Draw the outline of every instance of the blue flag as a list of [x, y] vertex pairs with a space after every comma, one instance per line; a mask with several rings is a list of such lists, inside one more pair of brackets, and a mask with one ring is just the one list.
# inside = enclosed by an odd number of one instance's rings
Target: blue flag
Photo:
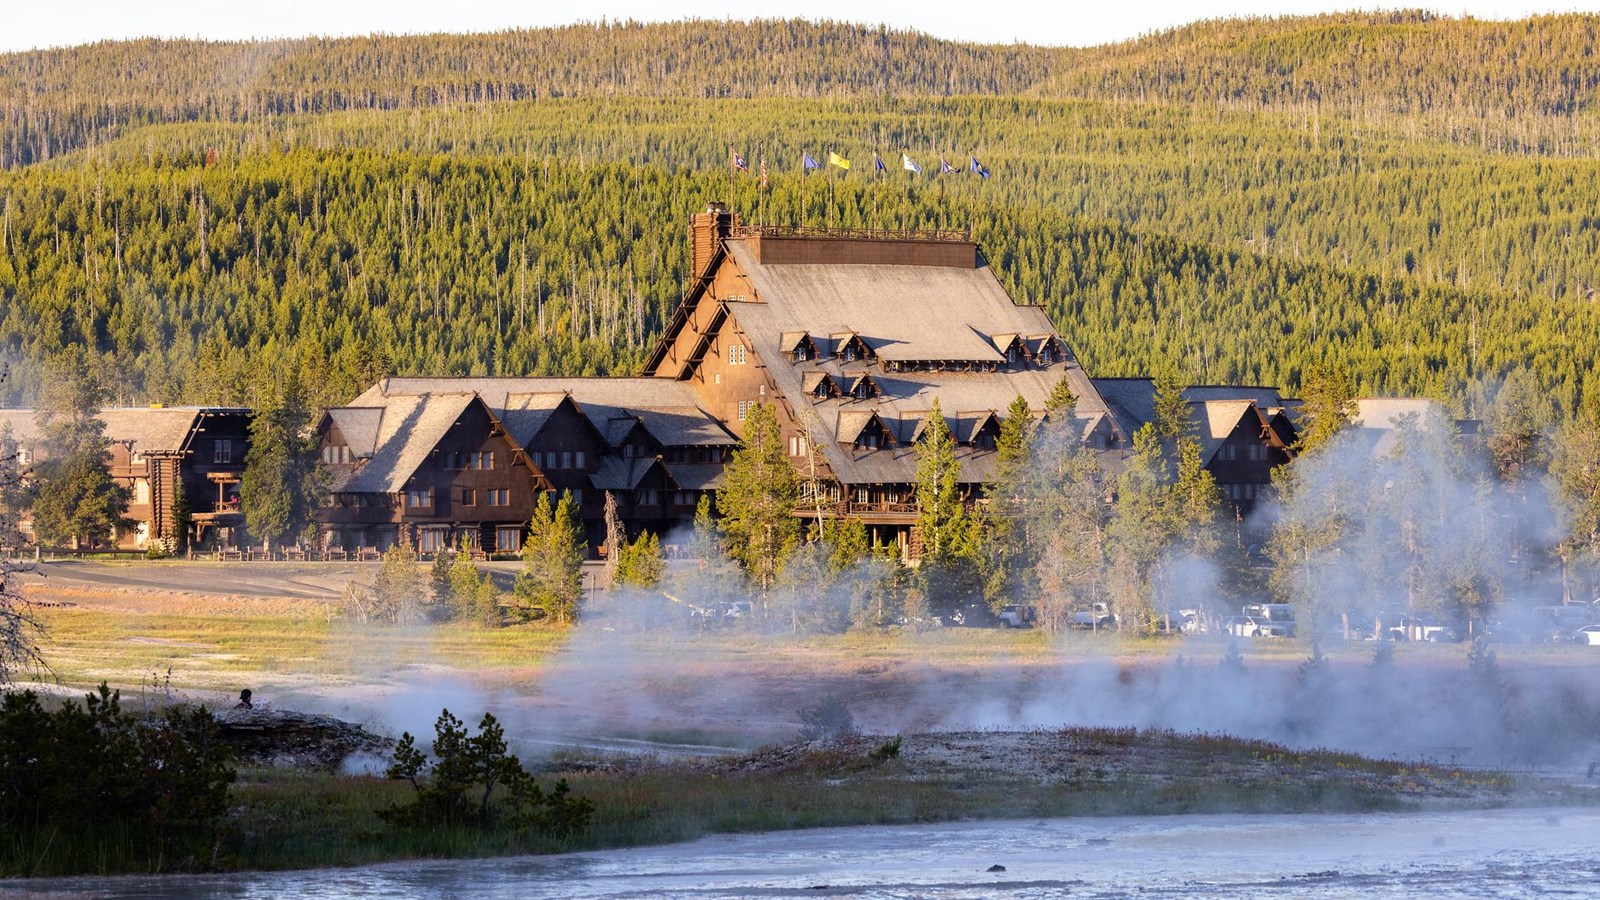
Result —
[[734, 170], [745, 172], [749, 171], [745, 158], [730, 145], [731, 163]]
[[921, 166], [912, 159], [906, 153], [902, 153], [902, 168], [915, 174], [921, 174], [923, 170]]
[[970, 170], [973, 174], [977, 174], [981, 178], [986, 179], [990, 176], [990, 172], [973, 156], [970, 163]]
[[955, 174], [959, 172], [959, 170], [952, 166], [941, 157], [940, 162], [939, 174], [943, 175], [950, 174]]
[[820, 165], [808, 152], [804, 152], [802, 166], [804, 171], [807, 171], [820, 168]]
[[875, 171], [881, 173], [886, 171], [886, 166], [877, 153], [875, 151], [874, 156], [874, 167]]

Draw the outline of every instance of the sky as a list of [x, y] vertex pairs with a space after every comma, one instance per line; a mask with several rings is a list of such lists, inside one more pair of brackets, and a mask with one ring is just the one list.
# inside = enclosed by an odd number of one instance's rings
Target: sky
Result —
[[654, 0], [594, 0], [564, 4], [546, 0], [267, 0], [205, 2], [162, 0], [71, 0], [52, 2], [9, 1], [0, 26], [0, 52], [147, 36], [235, 39], [317, 35], [491, 31], [520, 27], [538, 27], [601, 19], [636, 20], [788, 18], [827, 19], [888, 25], [962, 41], [1084, 46], [1113, 42], [1201, 19], [1238, 16], [1309, 14], [1346, 9], [1429, 8], [1446, 15], [1504, 19], [1551, 12], [1600, 11], [1600, 0], [1458, 0], [1446, 6], [1427, 2], [1376, 3], [1345, 0], [1123, 0], [1116, 2], [1009, 0], [817, 0], [755, 4], [730, 0], [684, 0], [670, 5]]

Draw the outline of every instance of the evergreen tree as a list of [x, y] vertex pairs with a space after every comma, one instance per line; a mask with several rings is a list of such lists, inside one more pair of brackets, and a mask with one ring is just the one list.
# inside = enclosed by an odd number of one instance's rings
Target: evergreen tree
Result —
[[34, 509], [34, 529], [41, 543], [60, 545], [75, 540], [81, 547], [93, 547], [129, 524], [123, 513], [132, 497], [132, 491], [112, 480], [107, 464], [110, 459], [109, 444], [99, 412], [107, 394], [101, 366], [82, 347], [62, 352], [50, 361], [45, 402], [38, 415], [52, 456], [38, 465], [38, 486]]
[[1027, 547], [1034, 557], [1029, 580], [1034, 587], [1041, 627], [1052, 630], [1065, 627], [1076, 608], [1085, 608], [1104, 599], [1107, 557], [1107, 534], [1112, 478], [1100, 465], [1096, 452], [1084, 446], [1076, 421], [1052, 419], [1039, 433], [1022, 496], [1019, 543]]
[[653, 589], [660, 583], [665, 568], [658, 536], [648, 531], [643, 531], [633, 542], [625, 546], [618, 561], [614, 584], [644, 589]]
[[586, 554], [586, 543], [581, 521], [570, 492], [564, 492], [558, 502], [552, 506], [549, 493], [541, 493], [532, 518], [529, 536], [523, 547], [524, 568], [518, 575], [514, 589], [515, 596], [528, 608], [542, 609], [562, 624], [574, 618], [582, 595], [582, 564]]
[[1194, 430], [1190, 404], [1185, 395], [1187, 387], [1175, 368], [1169, 365], [1160, 369], [1154, 378], [1153, 421], [1155, 435], [1160, 442], [1169, 464], [1175, 465], [1182, 455], [1180, 444], [1193, 436]]
[[1488, 432], [1485, 442], [1502, 480], [1516, 482], [1527, 477], [1538, 468], [1548, 450], [1544, 443], [1547, 431], [1552, 424], [1553, 412], [1548, 394], [1540, 387], [1529, 369], [1518, 366], [1507, 374], [1489, 405], [1484, 423]]
[[799, 493], [797, 476], [787, 457], [773, 406], [769, 404], [755, 404], [745, 420], [743, 446], [734, 452], [724, 474], [725, 483], [718, 496], [717, 506], [722, 516], [720, 524], [730, 555], [741, 565], [750, 581], [764, 593], [771, 589], [800, 539], [800, 526], [793, 514]]
[[1071, 388], [1067, 377], [1064, 373], [1052, 388], [1047, 398], [1045, 410], [1046, 416], [1052, 419], [1064, 416], [1070, 419], [1077, 405], [1077, 398]]
[[979, 521], [967, 508], [959, 486], [960, 464], [956, 456], [954, 440], [944, 420], [939, 402], [935, 400], [915, 450], [917, 463], [914, 487], [918, 516], [917, 527], [922, 543], [922, 555], [918, 573], [930, 602], [946, 605], [977, 599], [983, 592], [986, 578], [981, 559], [982, 540]]
[[1342, 364], [1335, 364], [1329, 368], [1313, 367], [1306, 373], [1299, 427], [1298, 453], [1307, 453], [1325, 444], [1350, 422], [1354, 411], [1355, 391], [1348, 374]]
[[250, 423], [251, 443], [240, 487], [240, 502], [248, 530], [270, 550], [275, 541], [299, 539], [311, 523], [322, 493], [308, 398], [296, 370], [291, 368], [256, 412]]
[[715, 567], [722, 556], [717, 524], [714, 517], [711, 497], [710, 493], [702, 493], [697, 501], [693, 524], [693, 534], [690, 546], [690, 555], [701, 561], [702, 568]]

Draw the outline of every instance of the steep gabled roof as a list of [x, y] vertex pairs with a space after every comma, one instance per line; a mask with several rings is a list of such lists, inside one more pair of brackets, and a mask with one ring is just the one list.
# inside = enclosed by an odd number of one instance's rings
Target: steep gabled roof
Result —
[[[644, 479], [653, 469], [660, 467], [665, 474], [667, 470], [655, 457], [643, 458], [628, 458], [611, 456], [603, 459], [596, 471], [590, 474], [590, 481], [594, 488], [600, 491], [629, 491], [637, 489]], [[671, 482], [670, 472], [667, 480]]]
[[542, 392], [508, 393], [499, 412], [500, 418], [506, 429], [521, 446], [528, 448], [556, 411], [564, 402], [570, 402], [570, 394], [564, 392], [548, 391]]
[[354, 457], [361, 459], [370, 458], [376, 450], [384, 408], [380, 407], [344, 407], [328, 409], [327, 414], [344, 439]]
[[461, 416], [469, 407], [482, 401], [473, 393], [397, 394], [385, 397], [381, 409], [381, 421], [374, 451], [368, 459], [358, 464], [331, 490], [348, 493], [399, 493]]

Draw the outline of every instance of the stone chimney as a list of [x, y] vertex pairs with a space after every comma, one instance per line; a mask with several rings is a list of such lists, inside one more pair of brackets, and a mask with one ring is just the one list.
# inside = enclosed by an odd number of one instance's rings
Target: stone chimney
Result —
[[728, 236], [733, 225], [737, 224], [737, 219], [723, 202], [713, 201], [707, 204], [705, 212], [693, 215], [691, 225], [692, 248], [691, 277], [698, 278], [704, 274], [722, 240]]

